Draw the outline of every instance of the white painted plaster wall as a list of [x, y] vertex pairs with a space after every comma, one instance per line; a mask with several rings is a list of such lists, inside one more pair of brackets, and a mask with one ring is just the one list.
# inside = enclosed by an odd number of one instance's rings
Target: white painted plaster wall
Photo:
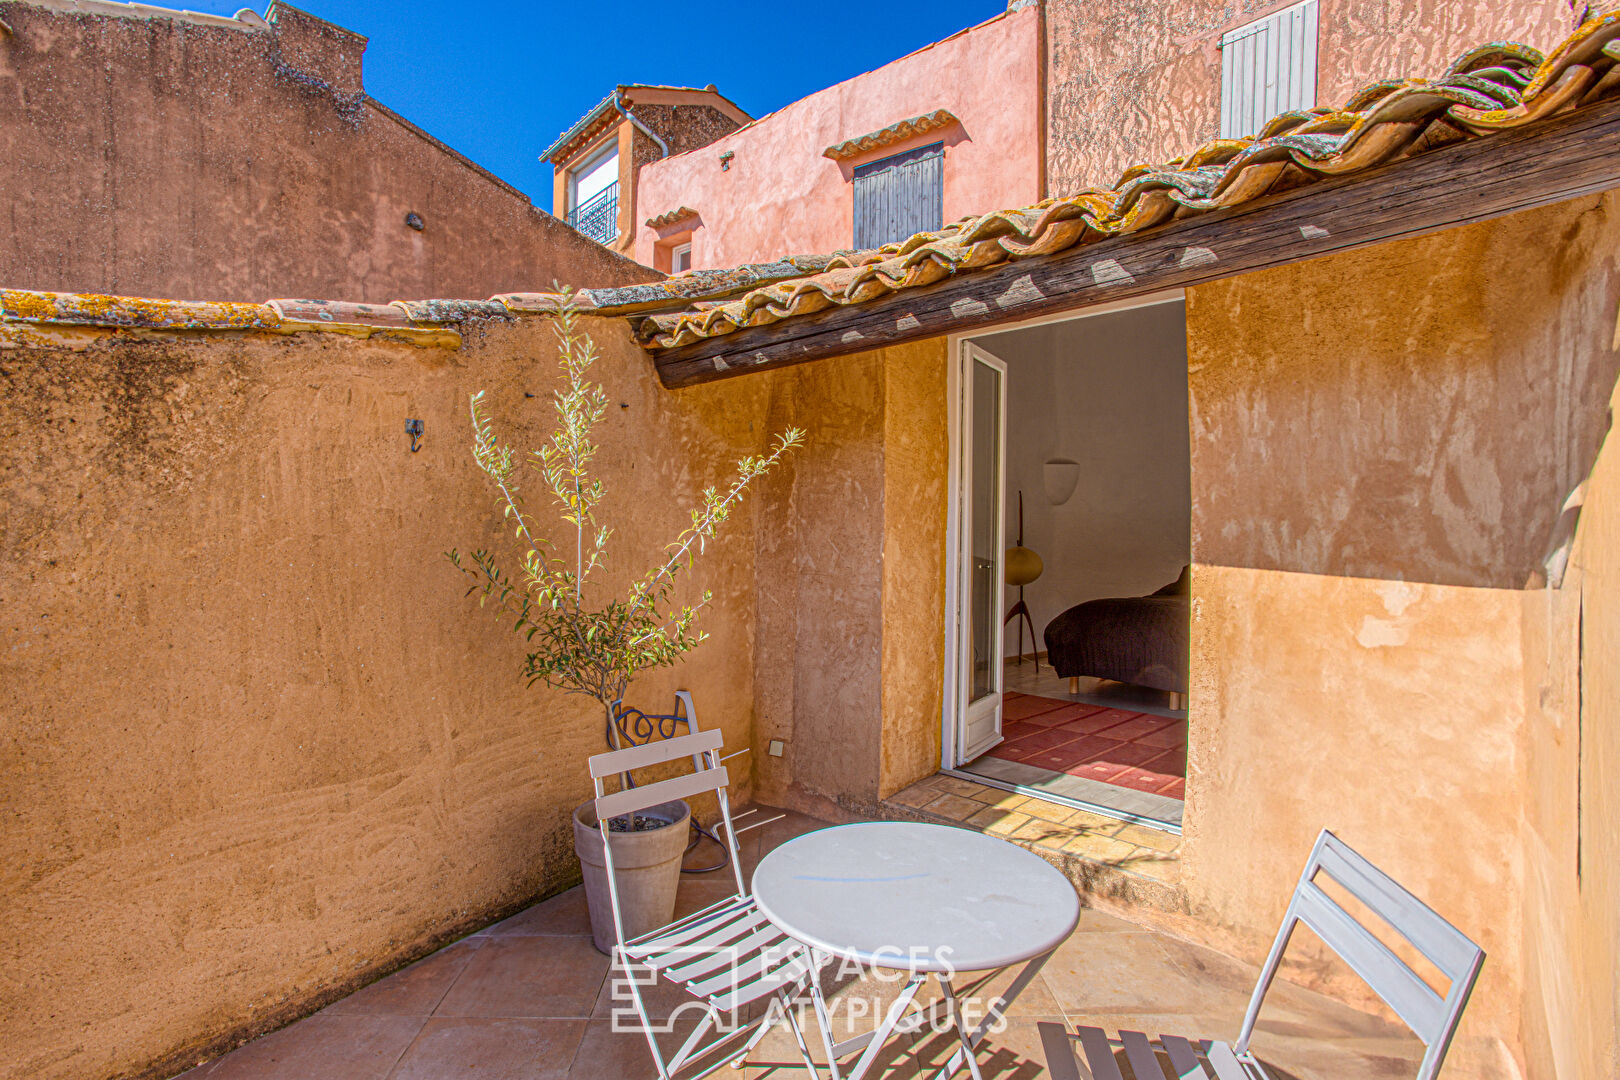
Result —
[[[1046, 570], [1025, 592], [1038, 638], [1049, 621], [1072, 605], [1099, 597], [1144, 595], [1174, 580], [1190, 557], [1190, 483], [1184, 306], [1178, 301], [1006, 333], [976, 342], [1008, 363], [1007, 534], [1009, 547], [1017, 535], [1017, 494], [1024, 492], [1025, 544], [1042, 556]], [[1079, 484], [1066, 503], [1053, 507], [1046, 497], [1042, 465], [1053, 458], [1069, 458], [1081, 464]], [[1008, 625], [1005, 652], [1016, 653], [1016, 632]], [[1016, 590], [1008, 588], [1007, 608], [1016, 602]]]

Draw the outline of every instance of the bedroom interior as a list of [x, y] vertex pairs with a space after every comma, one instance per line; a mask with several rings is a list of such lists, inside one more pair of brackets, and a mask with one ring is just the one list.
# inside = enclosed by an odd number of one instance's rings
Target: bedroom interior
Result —
[[1146, 823], [1180, 828], [1186, 764], [1188, 632], [1187, 566], [1190, 562], [1190, 477], [1184, 308], [1179, 294], [1140, 306], [975, 338], [971, 346], [1003, 364], [1004, 445], [999, 453], [1004, 489], [1001, 571], [1004, 621], [999, 739], [957, 769], [1030, 795]]

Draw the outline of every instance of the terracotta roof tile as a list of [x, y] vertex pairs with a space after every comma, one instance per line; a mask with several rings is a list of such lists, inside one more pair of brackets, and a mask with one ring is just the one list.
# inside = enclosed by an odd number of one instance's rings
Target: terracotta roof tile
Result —
[[957, 117], [946, 109], [940, 109], [929, 113], [899, 121], [873, 132], [827, 147], [823, 152], [823, 156], [836, 160], [843, 160], [923, 134], [958, 123]]
[[686, 311], [648, 314], [638, 329], [647, 348], [674, 348], [744, 328], [762, 326], [840, 305], [855, 305], [956, 275], [1144, 230], [1171, 220], [1243, 204], [1269, 194], [1332, 177], [1361, 172], [1406, 156], [1461, 140], [1485, 138], [1587, 102], [1620, 94], [1620, 12], [1589, 20], [1548, 55], [1518, 43], [1494, 42], [1469, 50], [1436, 79], [1387, 80], [1363, 88], [1341, 107], [1288, 112], [1273, 118], [1255, 138], [1215, 140], [1172, 162], [1129, 168], [1112, 187], [1088, 189], [1026, 207], [972, 217], [876, 250], [835, 253], [813, 272], [785, 275], [717, 304], [719, 294], [693, 295]]
[[646, 220], [645, 225], [651, 228], [661, 228], [675, 223], [686, 218], [697, 216], [698, 211], [685, 206], [681, 206]]

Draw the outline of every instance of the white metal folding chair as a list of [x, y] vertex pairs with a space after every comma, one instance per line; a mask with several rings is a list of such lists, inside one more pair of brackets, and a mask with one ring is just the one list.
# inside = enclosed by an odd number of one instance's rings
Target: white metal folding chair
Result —
[[[728, 772], [720, 762], [721, 732], [703, 731], [592, 756], [589, 760], [617, 940], [613, 965], [621, 971], [662, 1080], [669, 1080], [687, 1065], [700, 1062], [741, 1038], [742, 1045], [687, 1074], [682, 1080], [695, 1080], [727, 1062], [741, 1063], [778, 1019], [788, 1021], [810, 1075], [818, 1075], [792, 1004], [817, 971], [808, 950], [775, 928], [758, 910], [744, 883], [727, 793]], [[611, 820], [655, 805], [711, 791], [716, 792], [721, 816], [720, 826], [736, 883], [736, 894], [661, 928], [626, 942], [614, 873]], [[666, 1063], [641, 991], [661, 979], [685, 989], [701, 1015], [692, 1033]], [[605, 778], [672, 762], [690, 756], [694, 772], [608, 793]], [[750, 1021], [742, 1022], [744, 1012], [764, 1002], [766, 1007]]]
[[[1123, 1080], [1115, 1049], [1121, 1050], [1136, 1080], [1164, 1080], [1161, 1053], [1176, 1080], [1269, 1080], [1269, 1075], [1248, 1048], [1260, 1009], [1296, 925], [1303, 922], [1358, 974], [1420, 1038], [1426, 1047], [1416, 1080], [1432, 1080], [1438, 1074], [1484, 959], [1484, 950], [1326, 829], [1322, 831], [1313, 849], [1251, 997], [1237, 1040], [1233, 1043], [1159, 1035], [1157, 1047], [1143, 1032], [1123, 1031], [1113, 1040], [1100, 1028], [1080, 1027], [1072, 1037], [1059, 1024], [1043, 1023], [1039, 1026], [1052, 1080], [1080, 1080], [1074, 1045], [1078, 1041], [1092, 1080]], [[1413, 946], [1449, 983], [1444, 995], [1431, 988], [1419, 974], [1316, 883], [1317, 874], [1324, 874]]]

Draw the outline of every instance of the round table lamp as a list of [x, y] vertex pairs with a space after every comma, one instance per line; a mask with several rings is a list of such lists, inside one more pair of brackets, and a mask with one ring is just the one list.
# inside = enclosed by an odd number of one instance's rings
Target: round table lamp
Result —
[[1018, 546], [1007, 550], [1005, 560], [1005, 580], [1008, 585], [1021, 588], [1033, 582], [1041, 576], [1044, 568], [1042, 559], [1037, 553], [1026, 547]]

